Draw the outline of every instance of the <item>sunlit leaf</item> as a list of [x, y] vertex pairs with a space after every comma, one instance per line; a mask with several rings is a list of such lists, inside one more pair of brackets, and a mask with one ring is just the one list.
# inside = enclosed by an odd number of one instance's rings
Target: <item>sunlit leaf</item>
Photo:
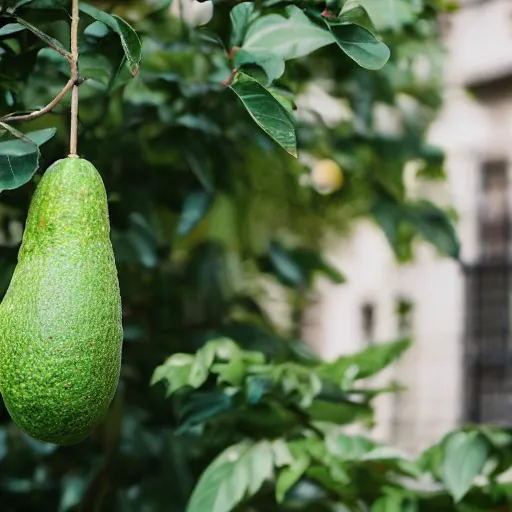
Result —
[[239, 46], [243, 43], [246, 32], [254, 14], [254, 6], [253, 2], [243, 2], [234, 6], [230, 12], [231, 26], [231, 36], [230, 41], [232, 47]]
[[285, 64], [283, 59], [275, 55], [262, 53], [253, 54], [243, 49], [241, 49], [235, 53], [234, 62], [236, 69], [242, 69], [248, 66], [254, 65], [260, 67], [265, 72], [268, 80], [267, 85], [281, 77], [285, 70]]
[[288, 6], [287, 11], [288, 17], [275, 14], [270, 14], [257, 19], [250, 27], [247, 32], [243, 43], [242, 48], [253, 54], [261, 53], [274, 55], [286, 60], [302, 57], [324, 46], [334, 43], [335, 39], [331, 33], [315, 24], [296, 6]]
[[289, 465], [282, 468], [277, 475], [276, 484], [276, 500], [280, 503], [285, 499], [286, 494], [299, 480], [304, 474], [310, 465], [310, 458], [305, 454], [302, 455], [294, 459]]
[[261, 441], [253, 444], [242, 443], [229, 447], [215, 459], [201, 476], [187, 507], [187, 512], [230, 512], [242, 499], [247, 494], [252, 495], [256, 493], [265, 481], [273, 475], [273, 461], [271, 444], [266, 441]]
[[448, 437], [444, 450], [444, 458], [442, 468], [442, 476], [446, 486], [456, 502], [460, 501], [464, 497], [471, 487], [476, 476], [479, 475], [483, 468], [487, 459], [488, 448], [486, 443], [482, 437], [478, 432], [458, 432]]

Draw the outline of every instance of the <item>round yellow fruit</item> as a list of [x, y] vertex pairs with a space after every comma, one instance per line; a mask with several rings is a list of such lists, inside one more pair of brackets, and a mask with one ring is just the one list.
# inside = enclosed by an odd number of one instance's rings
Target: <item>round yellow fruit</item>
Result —
[[322, 159], [315, 164], [311, 171], [311, 180], [314, 188], [321, 194], [326, 195], [331, 194], [338, 190], [343, 186], [344, 180], [343, 172], [340, 166], [334, 161], [330, 159]]

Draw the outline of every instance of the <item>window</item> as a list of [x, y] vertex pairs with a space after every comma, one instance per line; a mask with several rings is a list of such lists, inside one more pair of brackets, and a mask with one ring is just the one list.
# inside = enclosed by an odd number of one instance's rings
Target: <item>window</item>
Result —
[[403, 338], [412, 336], [413, 326], [413, 319], [414, 305], [412, 301], [405, 298], [398, 298], [396, 301], [395, 310], [397, 317], [397, 326], [398, 336]]
[[508, 187], [507, 166], [506, 161], [493, 161], [485, 163], [482, 167], [481, 180], [481, 196], [479, 200], [479, 243], [481, 250], [481, 257], [485, 260], [501, 260], [507, 257], [508, 253], [509, 237]]
[[507, 162], [500, 160], [485, 163], [482, 167], [478, 219], [478, 230], [480, 249], [480, 257], [478, 263], [466, 269], [466, 399], [467, 419], [475, 422], [512, 424], [512, 331], [511, 324], [512, 261], [510, 250], [509, 206], [508, 201], [509, 191]]
[[370, 303], [364, 303], [361, 308], [361, 317], [362, 323], [363, 341], [368, 345], [374, 344], [375, 339], [375, 308], [374, 304]]

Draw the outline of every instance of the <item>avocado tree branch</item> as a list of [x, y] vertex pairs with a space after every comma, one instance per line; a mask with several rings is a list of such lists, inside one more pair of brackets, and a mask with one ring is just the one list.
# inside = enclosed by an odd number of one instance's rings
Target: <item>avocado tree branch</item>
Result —
[[78, 0], [72, 0], [71, 42], [71, 59], [70, 63], [71, 71], [71, 79], [73, 82], [71, 108], [70, 146], [70, 156], [77, 156], [78, 122], [79, 87], [80, 83], [78, 67], [78, 57], [79, 53], [78, 46], [79, 7]]
[[25, 114], [16, 114], [8, 115], [4, 117], [0, 118], [0, 121], [5, 122], [19, 122], [30, 121], [49, 113], [54, 109], [63, 98], [66, 94], [74, 85], [74, 80], [70, 79], [63, 88], [58, 94], [49, 104], [42, 108], [38, 110]]
[[73, 7], [71, 29], [71, 53], [64, 49], [58, 42], [29, 23], [19, 17], [15, 17], [16, 21], [24, 26], [57, 52], [66, 58], [70, 66], [70, 78], [61, 90], [53, 100], [45, 106], [40, 109], [24, 114], [9, 114], [0, 118], [0, 121], [6, 123], [31, 121], [51, 112], [60, 102], [69, 90], [73, 89], [72, 96], [71, 132], [70, 147], [70, 153], [75, 155], [77, 147], [77, 133], [78, 87], [81, 83], [78, 70], [78, 25], [79, 19], [78, 0], [73, 0]]

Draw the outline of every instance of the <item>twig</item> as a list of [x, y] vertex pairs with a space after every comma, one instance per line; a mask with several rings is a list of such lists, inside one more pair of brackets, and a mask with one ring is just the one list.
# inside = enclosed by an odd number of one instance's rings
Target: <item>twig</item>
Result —
[[71, 63], [72, 59], [72, 53], [68, 52], [61, 46], [59, 42], [54, 39], [38, 29], [34, 26], [22, 19], [15, 15], [15, 20], [20, 24], [30, 31], [43, 41], [49, 46], [57, 52], [63, 56]]
[[35, 119], [41, 116], [51, 112], [58, 104], [63, 98], [66, 94], [74, 85], [74, 80], [70, 79], [59, 93], [49, 104], [44, 107], [40, 109], [27, 114], [15, 115], [9, 115], [5, 117], [0, 118], [0, 121], [5, 122], [19, 122], [30, 121]]
[[70, 156], [77, 156], [78, 122], [79, 86], [78, 55], [79, 55], [78, 46], [79, 5], [77, 0], [73, 0], [72, 5], [71, 39], [71, 59], [70, 63], [71, 73], [71, 79], [73, 82], [71, 109], [70, 145]]
[[70, 68], [70, 78], [64, 87], [52, 101], [47, 105], [40, 109], [27, 114], [15, 115], [8, 115], [0, 119], [1, 122], [21, 122], [34, 120], [52, 111], [63, 98], [70, 89], [72, 89], [71, 112], [70, 156], [76, 156], [77, 152], [78, 110], [78, 88], [81, 82], [78, 69], [78, 37], [79, 11], [78, 0], [73, 0], [72, 9], [71, 38], [71, 52], [66, 51], [58, 42], [21, 18], [16, 17], [16, 20], [37, 36], [52, 48], [68, 60]]

